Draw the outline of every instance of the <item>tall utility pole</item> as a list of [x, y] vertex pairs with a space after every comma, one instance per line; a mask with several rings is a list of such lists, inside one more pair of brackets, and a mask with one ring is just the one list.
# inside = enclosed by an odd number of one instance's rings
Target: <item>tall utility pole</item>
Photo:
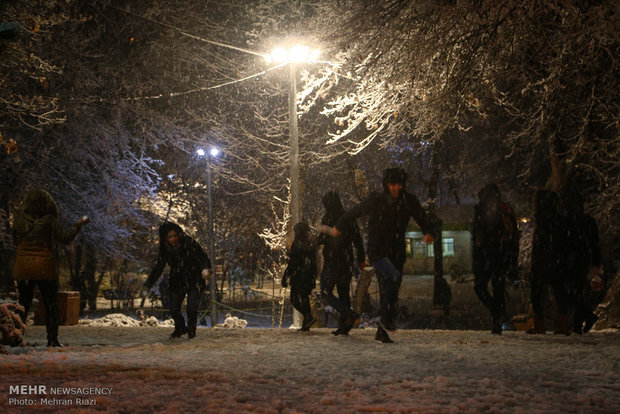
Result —
[[207, 162], [207, 180], [208, 202], [208, 217], [209, 239], [209, 254], [211, 262], [211, 272], [212, 272], [210, 280], [211, 318], [211, 324], [213, 328], [216, 325], [218, 320], [216, 298], [216, 291], [217, 287], [216, 278], [216, 262], [214, 242], [214, 228], [213, 219], [212, 196], [212, 186], [211, 165], [211, 161], [208, 154], [206, 158]]
[[290, 183], [291, 203], [290, 207], [291, 215], [291, 225], [293, 226], [300, 221], [301, 217], [300, 188], [299, 155], [298, 130], [297, 113], [296, 88], [296, 64], [292, 61], [289, 65], [290, 87], [289, 92], [289, 148]]

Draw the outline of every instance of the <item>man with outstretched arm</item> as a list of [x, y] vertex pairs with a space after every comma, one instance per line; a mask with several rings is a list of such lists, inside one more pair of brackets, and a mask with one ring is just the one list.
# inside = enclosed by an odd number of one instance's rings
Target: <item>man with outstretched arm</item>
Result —
[[433, 243], [431, 222], [416, 196], [404, 190], [408, 174], [400, 168], [389, 168], [383, 172], [383, 192], [373, 192], [364, 200], [341, 216], [329, 232], [334, 238], [341, 234], [340, 230], [346, 227], [348, 223], [362, 216], [368, 216], [368, 232], [367, 253], [370, 263], [375, 269], [377, 280], [381, 287], [381, 320], [379, 324], [375, 339], [384, 343], [393, 343], [386, 330], [392, 330], [397, 329], [395, 323], [399, 290], [402, 280], [402, 273], [406, 257], [406, 245], [405, 234], [409, 220], [412, 216], [423, 231], [425, 243]]

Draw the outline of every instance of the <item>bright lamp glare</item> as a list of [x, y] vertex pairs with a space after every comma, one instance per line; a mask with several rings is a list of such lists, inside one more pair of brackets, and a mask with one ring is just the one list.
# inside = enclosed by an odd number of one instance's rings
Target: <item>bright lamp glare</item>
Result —
[[211, 156], [215, 157], [218, 156], [219, 152], [220, 152], [218, 148], [214, 147], [213, 146], [210, 150], [210, 152]]
[[278, 63], [284, 62], [288, 58], [286, 49], [282, 48], [283, 47], [279, 47], [277, 48], [276, 48], [272, 51], [271, 56], [272, 60]]
[[308, 51], [309, 51], [308, 47], [297, 45], [290, 50], [289, 59], [290, 60], [294, 62], [303, 62], [307, 59], [309, 54]]
[[205, 151], [203, 149], [199, 149], [195, 152], [200, 156], [201, 156], [201, 157], [205, 155]]
[[297, 63], [313, 61], [317, 59], [320, 53], [319, 49], [310, 49], [308, 46], [297, 45], [291, 48], [280, 47], [273, 49], [270, 55], [264, 58], [269, 62], [274, 62], [278, 63], [289, 62], [293, 62]]

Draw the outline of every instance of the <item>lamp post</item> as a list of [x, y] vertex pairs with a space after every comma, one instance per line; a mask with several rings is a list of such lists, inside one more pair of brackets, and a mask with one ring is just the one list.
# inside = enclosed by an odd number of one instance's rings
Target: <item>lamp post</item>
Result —
[[[302, 211], [300, 197], [299, 149], [298, 134], [296, 88], [297, 64], [305, 62], [311, 62], [316, 60], [320, 52], [316, 49], [311, 49], [305, 46], [297, 45], [289, 48], [279, 47], [273, 50], [271, 54], [264, 58], [270, 63], [275, 62], [289, 65], [289, 157], [290, 179], [290, 200], [291, 228], [302, 219]], [[297, 327], [301, 326], [301, 315], [296, 309], [293, 313], [293, 326]]]
[[211, 312], [212, 328], [216, 324], [218, 319], [217, 316], [216, 291], [217, 287], [216, 280], [216, 260], [214, 242], [214, 228], [213, 219], [212, 196], [212, 187], [211, 164], [210, 156], [216, 158], [219, 153], [219, 149], [213, 146], [209, 151], [209, 155], [202, 149], [197, 149], [197, 154], [202, 157], [206, 155], [207, 169], [206, 177], [207, 185], [208, 207], [208, 226], [209, 248], [209, 254], [211, 261], [210, 295], [211, 303]]
[[311, 49], [305, 46], [296, 45], [289, 48], [279, 47], [273, 50], [271, 54], [266, 56], [266, 60], [270, 62], [283, 63], [289, 65], [289, 158], [290, 178], [291, 182], [290, 186], [291, 200], [290, 204], [291, 220], [291, 224], [293, 225], [299, 222], [302, 216], [302, 210], [300, 200], [299, 146], [298, 137], [296, 86], [297, 64], [305, 62], [311, 62], [316, 60], [320, 52], [316, 49]]

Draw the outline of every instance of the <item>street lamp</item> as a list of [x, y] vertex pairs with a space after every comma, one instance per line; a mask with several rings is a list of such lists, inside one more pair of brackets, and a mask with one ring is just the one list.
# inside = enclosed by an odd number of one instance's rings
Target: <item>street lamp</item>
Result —
[[[275, 48], [270, 55], [266, 55], [265, 59], [270, 63], [288, 64], [289, 68], [289, 156], [290, 178], [290, 191], [291, 199], [290, 203], [291, 221], [291, 228], [301, 220], [302, 215], [300, 199], [299, 151], [298, 136], [297, 110], [296, 91], [296, 70], [299, 63], [316, 61], [320, 53], [319, 50], [297, 44], [297, 45], [288, 48], [282, 47]], [[293, 326], [301, 326], [301, 315], [296, 309], [293, 313]]]
[[219, 154], [220, 150], [216, 147], [211, 147], [209, 151], [209, 156], [203, 149], [199, 149], [195, 152], [201, 157], [205, 157], [207, 165], [207, 174], [206, 178], [207, 184], [208, 206], [208, 226], [209, 248], [209, 254], [211, 261], [211, 275], [210, 282], [211, 310], [212, 328], [216, 325], [218, 319], [217, 316], [216, 293], [217, 284], [216, 283], [216, 260], [214, 242], [214, 227], [213, 220], [212, 197], [211, 157], [216, 158]]
[[291, 224], [294, 225], [300, 221], [301, 217], [299, 164], [299, 152], [298, 135], [297, 112], [296, 89], [296, 68], [299, 63], [316, 61], [320, 53], [319, 49], [312, 49], [298, 44], [291, 47], [279, 47], [274, 49], [271, 53], [264, 58], [270, 63], [272, 62], [284, 64], [288, 64], [289, 68], [289, 151], [290, 183], [291, 203], [290, 207], [291, 215]]

